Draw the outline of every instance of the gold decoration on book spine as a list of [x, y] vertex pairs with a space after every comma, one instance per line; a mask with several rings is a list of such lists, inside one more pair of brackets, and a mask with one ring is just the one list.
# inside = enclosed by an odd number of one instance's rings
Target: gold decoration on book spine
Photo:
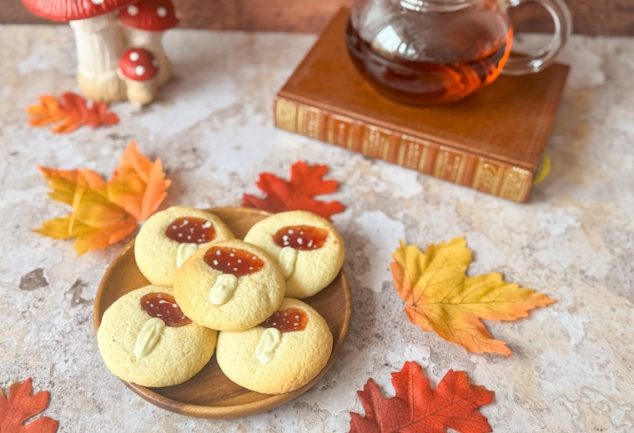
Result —
[[275, 108], [276, 123], [278, 127], [310, 137], [323, 140], [335, 145], [376, 158], [390, 161], [409, 168], [504, 198], [519, 202], [525, 201], [529, 192], [533, 176], [529, 171], [450, 149], [433, 142], [407, 135], [378, 126], [365, 124], [347, 116], [327, 112], [317, 108], [278, 97]]
[[423, 172], [425, 165], [427, 162], [428, 157], [430, 149], [431, 144], [425, 144], [423, 147], [422, 153], [420, 156], [418, 167], [417, 166], [418, 171]]
[[342, 147], [348, 147], [353, 137], [354, 132], [353, 130], [354, 122], [351, 118], [344, 116], [334, 114], [328, 117], [327, 128], [326, 141], [332, 144]]
[[437, 154], [436, 160], [434, 165], [433, 174], [436, 177], [443, 178], [442, 174], [443, 174], [445, 166], [446, 159], [447, 153], [444, 149], [440, 149], [440, 150]]
[[512, 167], [506, 172], [498, 196], [519, 202], [524, 201], [529, 191], [532, 180], [532, 176], [529, 171], [515, 167]]
[[462, 154], [453, 152], [442, 147], [439, 153], [434, 171], [434, 176], [457, 183], [458, 183], [464, 170], [465, 162], [465, 158]]
[[304, 105], [299, 105], [297, 112], [297, 132], [311, 138], [320, 139], [321, 115], [321, 110]]
[[386, 129], [370, 125], [368, 125], [365, 130], [363, 136], [363, 142], [362, 153], [370, 157], [383, 159], [387, 159], [387, 154], [389, 150], [389, 145], [392, 134], [392, 132]]
[[482, 159], [480, 159], [477, 165], [473, 184], [473, 188], [483, 192], [496, 195], [503, 176], [503, 171], [501, 167], [495, 164], [489, 163]]
[[293, 132], [297, 132], [297, 112], [298, 104], [292, 101], [282, 98], [277, 98], [275, 106], [276, 114], [275, 118], [276, 126], [283, 129]]
[[427, 154], [428, 142], [425, 142], [410, 136], [405, 135], [401, 137], [400, 145], [400, 150], [398, 162], [400, 165], [421, 171], [424, 165]]

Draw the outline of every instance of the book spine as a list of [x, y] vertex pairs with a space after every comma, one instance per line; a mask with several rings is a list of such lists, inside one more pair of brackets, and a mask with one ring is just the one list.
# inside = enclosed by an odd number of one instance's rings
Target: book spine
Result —
[[412, 136], [302, 103], [278, 95], [275, 102], [275, 125], [279, 128], [296, 133], [375, 158], [383, 160], [487, 193], [521, 203], [527, 199], [532, 185], [533, 173], [525, 169], [473, 154], [454, 149], [421, 137]]

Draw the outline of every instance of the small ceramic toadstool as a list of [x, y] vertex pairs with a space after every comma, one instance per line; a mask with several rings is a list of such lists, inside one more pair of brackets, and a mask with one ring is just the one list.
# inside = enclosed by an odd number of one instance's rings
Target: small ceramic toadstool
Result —
[[136, 47], [142, 47], [151, 51], [157, 58], [160, 70], [157, 79], [158, 87], [162, 86], [168, 82], [171, 76], [171, 64], [164, 51], [162, 44], [162, 37], [164, 31], [176, 26], [179, 22], [175, 15], [175, 10], [171, 0], [141, 0], [122, 9], [119, 14], [119, 18], [125, 29], [129, 44]]
[[158, 88], [156, 79], [159, 69], [157, 61], [151, 52], [143, 48], [134, 47], [127, 50], [121, 57], [119, 63], [119, 72], [126, 85], [128, 100], [140, 107], [149, 103], [155, 99]]
[[23, 0], [24, 5], [33, 13], [47, 19], [64, 22], [70, 22], [70, 26], [74, 31], [77, 49], [78, 63], [78, 80], [80, 89], [84, 96], [97, 101], [113, 101], [123, 99], [125, 95], [125, 85], [117, 75], [117, 65], [119, 57], [125, 48], [125, 40], [121, 31], [116, 22], [116, 11], [120, 8], [131, 4], [134, 0]]

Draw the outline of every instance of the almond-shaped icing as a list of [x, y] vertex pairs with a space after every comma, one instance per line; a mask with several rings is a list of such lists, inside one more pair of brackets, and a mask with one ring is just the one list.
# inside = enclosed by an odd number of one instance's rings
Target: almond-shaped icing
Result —
[[285, 278], [289, 278], [293, 274], [295, 269], [295, 265], [297, 260], [298, 250], [288, 246], [281, 249], [278, 258], [278, 262], [281, 269]]
[[229, 274], [219, 274], [217, 277], [209, 293], [209, 301], [214, 305], [223, 305], [232, 297], [237, 287], [238, 279], [235, 275]]
[[185, 261], [195, 253], [198, 247], [198, 244], [192, 243], [180, 243], [177, 250], [176, 261], [176, 268], [180, 268]]
[[153, 317], [146, 322], [138, 335], [136, 340], [133, 352], [136, 358], [140, 359], [150, 354], [158, 343], [162, 335], [165, 325], [164, 321], [157, 317]]
[[281, 332], [275, 328], [267, 328], [262, 334], [256, 348], [255, 355], [258, 360], [261, 364], [267, 364], [273, 359], [275, 352], [281, 341]]

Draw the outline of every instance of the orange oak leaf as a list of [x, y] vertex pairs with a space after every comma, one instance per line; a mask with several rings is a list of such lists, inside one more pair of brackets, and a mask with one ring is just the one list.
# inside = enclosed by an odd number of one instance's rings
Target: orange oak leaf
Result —
[[0, 432], [5, 433], [55, 433], [58, 428], [59, 422], [48, 417], [41, 417], [26, 423], [29, 419], [43, 412], [48, 407], [50, 400], [50, 393], [47, 391], [43, 391], [33, 394], [32, 379], [28, 378], [23, 382], [17, 382], [11, 385], [9, 389], [8, 398], [0, 388]]
[[434, 390], [419, 364], [408, 360], [400, 371], [392, 373], [392, 382], [395, 392], [395, 397], [384, 397], [379, 387], [373, 379], [369, 379], [362, 391], [357, 391], [365, 412], [365, 417], [351, 412], [350, 433], [443, 433], [448, 428], [464, 433], [486, 433], [492, 431], [487, 419], [478, 411], [479, 408], [492, 402], [495, 393], [481, 386], [471, 384], [466, 373], [449, 370]]
[[136, 230], [139, 222], [145, 220], [156, 211], [167, 196], [167, 190], [171, 181], [166, 178], [160, 160], [152, 161], [139, 153], [136, 143], [132, 142], [127, 147], [111, 180], [107, 182], [97, 173], [88, 169], [72, 170], [61, 170], [44, 167], [38, 167], [50, 186], [49, 198], [70, 205], [72, 211], [67, 216], [47, 220], [34, 232], [57, 239], [75, 239], [74, 248], [79, 255], [92, 250], [105, 248], [125, 238]]
[[117, 124], [120, 120], [115, 113], [108, 111], [107, 103], [103, 102], [89, 102], [80, 95], [70, 92], [65, 92], [58, 99], [53, 96], [47, 95], [39, 97], [39, 103], [28, 107], [26, 111], [29, 116], [28, 123], [32, 126], [39, 127], [54, 124], [52, 131], [59, 134], [66, 134], [74, 131], [83, 126], [90, 126], [94, 128], [102, 126]]
[[392, 255], [391, 271], [397, 292], [406, 303], [405, 312], [410, 321], [426, 331], [432, 331], [447, 340], [463, 346], [469, 351], [479, 353], [490, 352], [509, 356], [513, 351], [502, 341], [494, 339], [481, 320], [510, 321], [525, 317], [531, 309], [552, 304], [555, 300], [531, 289], [520, 287], [516, 284], [505, 282], [500, 273], [491, 273], [470, 277], [465, 274], [472, 260], [472, 253], [467, 246], [464, 238], [459, 237], [447, 242], [429, 246], [424, 253], [416, 246], [402, 242]]
[[338, 201], [325, 202], [316, 199], [315, 196], [335, 192], [339, 186], [339, 181], [323, 179], [329, 169], [327, 165], [307, 164], [302, 161], [298, 161], [291, 166], [291, 176], [289, 182], [271, 173], [261, 173], [256, 185], [267, 195], [262, 199], [249, 194], [243, 194], [243, 206], [254, 207], [273, 212], [279, 212], [291, 210], [302, 210], [309, 211], [330, 219], [333, 214], [343, 212], [345, 208], [343, 204]]

